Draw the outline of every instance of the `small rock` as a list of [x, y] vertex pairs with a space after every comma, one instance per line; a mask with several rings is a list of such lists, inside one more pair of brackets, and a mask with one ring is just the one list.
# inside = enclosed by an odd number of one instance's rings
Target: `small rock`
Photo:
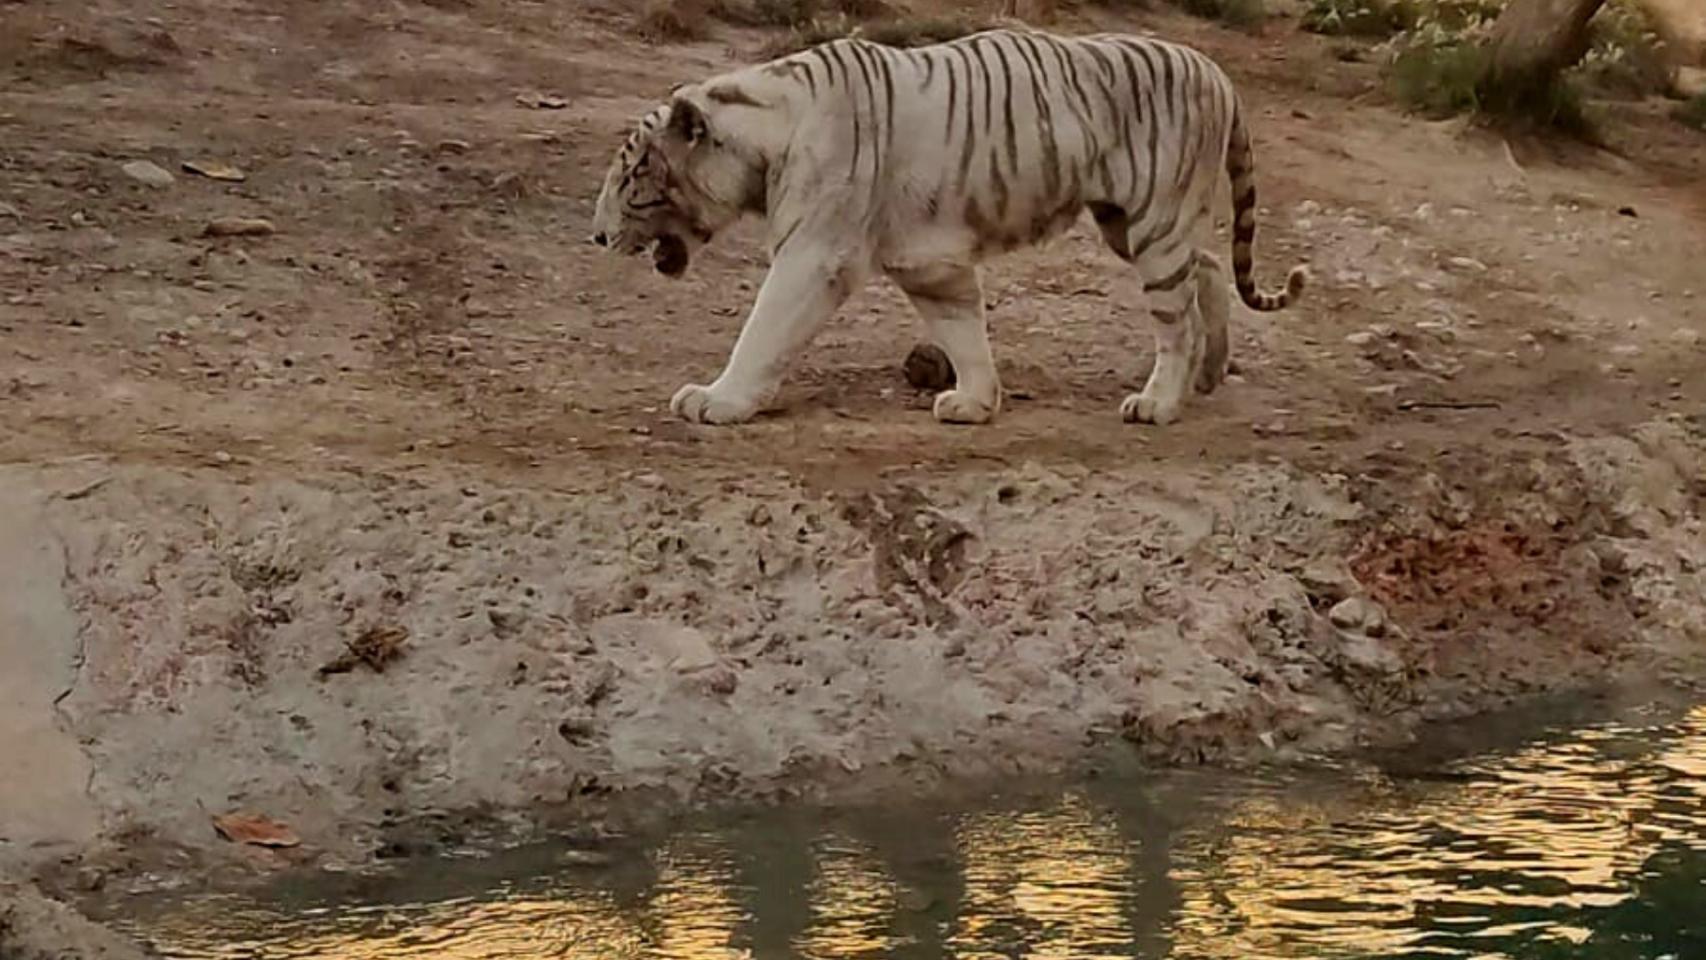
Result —
[[1417, 330], [1431, 335], [1443, 343], [1454, 343], [1457, 336], [1448, 323], [1437, 321], [1420, 321], [1415, 324]]
[[726, 666], [719, 666], [709, 671], [704, 680], [707, 690], [713, 694], [724, 697], [730, 696], [737, 690], [739, 679], [734, 670]]
[[175, 178], [170, 172], [148, 160], [136, 160], [125, 163], [121, 168], [124, 173], [133, 179], [150, 187], [159, 188], [169, 187], [175, 183]]
[[1478, 273], [1486, 272], [1488, 268], [1486, 264], [1474, 258], [1458, 256], [1448, 258], [1446, 262], [1447, 267], [1461, 272]]
[[1340, 601], [1329, 610], [1328, 617], [1333, 626], [1345, 630], [1359, 630], [1364, 624], [1370, 615], [1369, 609], [1370, 603], [1362, 598], [1353, 596]]
[[270, 220], [262, 218], [226, 217], [210, 221], [203, 230], [203, 235], [207, 237], [253, 237], [270, 236], [276, 232], [276, 227]]
[[445, 139], [436, 144], [437, 151], [442, 153], [461, 154], [466, 154], [473, 148], [468, 141], [457, 139]]
[[566, 866], [577, 867], [605, 867], [611, 865], [612, 860], [609, 855], [601, 852], [588, 850], [570, 849], [564, 851], [559, 858], [559, 862]]
[[1618, 210], [1619, 215], [1626, 217], [1634, 218], [1638, 217], [1637, 209], [1632, 206], [1625, 205], [1620, 207]]
[[1353, 346], [1361, 348], [1369, 346], [1376, 342], [1377, 338], [1375, 334], [1369, 331], [1359, 331], [1345, 336], [1345, 342]]
[[221, 465], [228, 465], [232, 463], [234, 458], [230, 453], [222, 450], [217, 450], [211, 456], [213, 461]]

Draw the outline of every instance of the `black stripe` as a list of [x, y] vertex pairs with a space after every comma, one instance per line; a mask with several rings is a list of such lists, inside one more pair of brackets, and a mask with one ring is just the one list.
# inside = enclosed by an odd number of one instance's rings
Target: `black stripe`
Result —
[[836, 60], [831, 57], [828, 46], [812, 47], [806, 52], [816, 58], [825, 67], [827, 84], [832, 87], [836, 85], [836, 70], [835, 66]]
[[[857, 180], [864, 142], [863, 125], [860, 108], [857, 87], [853, 80], [852, 69], [847, 69], [848, 102], [851, 108], [853, 131], [853, 149], [851, 163], [848, 175], [848, 181], [853, 182]], [[850, 49], [848, 53], [852, 59], [857, 60], [856, 54]]]
[[954, 126], [955, 115], [958, 110], [958, 78], [951, 59], [946, 59], [945, 68], [948, 75], [949, 95], [949, 101], [944, 134], [944, 144], [951, 142]]
[[1032, 68], [1030, 76], [1033, 99], [1039, 115], [1038, 139], [1045, 178], [1045, 190], [1051, 203], [1057, 198], [1061, 186], [1060, 159], [1058, 145], [1048, 93], [1043, 87], [1048, 75], [1034, 40], [1022, 34], [1017, 40], [1021, 54], [1025, 55], [1028, 47], [1030, 54], [1026, 57]]
[[929, 50], [917, 51], [925, 66], [925, 73], [920, 85], [920, 92], [927, 90], [931, 85], [935, 68], [935, 61], [934, 52]]
[[1012, 66], [1000, 41], [999, 37], [991, 42], [995, 52], [1001, 64], [1001, 72], [1004, 83], [1003, 107], [1004, 127], [1008, 160], [1016, 175], [1018, 170], [1018, 151], [1016, 123], [1013, 114], [1014, 75]]
[[[881, 117], [878, 116], [874, 77], [866, 57], [875, 57], [874, 53], [865, 43], [850, 43], [850, 54], [859, 67], [870, 115], [870, 122], [873, 127], [881, 124]], [[873, 182], [879, 178], [882, 158], [873, 142], [872, 157], [872, 178]], [[857, 95], [854, 100], [856, 122], [858, 117]], [[856, 159], [860, 144], [855, 143]], [[855, 159], [855, 169], [858, 163]]]
[[795, 220], [784, 232], [782, 236], [772, 248], [771, 254], [773, 259], [777, 256], [801, 224], [804, 218], [802, 217]]
[[984, 56], [981, 41], [983, 36], [977, 35], [971, 38], [970, 45], [973, 53], [976, 57], [983, 84], [984, 129], [992, 135], [994, 127], [993, 118], [993, 82], [988, 62]]
[[875, 53], [884, 89], [885, 110], [882, 120], [885, 126], [884, 138], [885, 144], [885, 156], [892, 156], [895, 132], [895, 87], [889, 60], [889, 51], [885, 48], [879, 48]]
[[953, 48], [963, 59], [966, 70], [966, 89], [965, 106], [966, 126], [956, 187], [956, 191], [964, 190], [972, 156], [977, 141], [976, 110], [973, 104], [974, 88], [971, 58], [963, 46], [957, 45]]
[[[1145, 87], [1139, 80], [1134, 56], [1128, 51], [1122, 51], [1122, 60], [1125, 64], [1128, 81], [1131, 87], [1133, 103], [1141, 102], [1143, 96], [1148, 96], [1153, 105], [1153, 91]], [[1155, 139], [1157, 120], [1151, 105], [1149, 120], [1150, 142], [1148, 161], [1152, 192], [1154, 168], [1156, 162]], [[1135, 153], [1135, 144], [1131, 143], [1130, 118], [1131, 111], [1121, 111], [1122, 138]], [[1137, 172], [1135, 162], [1132, 167], [1132, 181], [1128, 195], [1135, 192], [1137, 185]], [[1148, 197], [1136, 216], [1140, 219], [1143, 211], [1148, 209]], [[1141, 111], [1137, 111], [1139, 124], [1143, 119]]]
[[815, 101], [818, 93], [817, 88], [817, 80], [815, 76], [815, 72], [810, 63], [796, 63], [792, 65], [799, 68], [804, 74], [808, 86], [810, 97]]
[[1160, 292], [1169, 292], [1177, 288], [1189, 278], [1195, 266], [1194, 257], [1187, 257], [1184, 263], [1173, 273], [1162, 279], [1153, 283], [1145, 282], [1143, 288], [1145, 293]]
[[1080, 125], [1080, 134], [1088, 140], [1089, 146], [1086, 160], [1100, 155], [1101, 147], [1093, 119], [1094, 110], [1079, 80], [1075, 53], [1054, 37], [1044, 37], [1048, 44], [1061, 64], [1067, 87], [1066, 102]]
[[1162, 85], [1163, 95], [1162, 100], [1170, 113], [1175, 113], [1177, 108], [1175, 97], [1175, 60], [1173, 47], [1165, 45], [1157, 45], [1156, 50], [1162, 62]]
[[1194, 110], [1195, 102], [1190, 96], [1190, 80], [1192, 76], [1191, 57], [1181, 57], [1181, 74], [1179, 88], [1179, 103], [1178, 114], [1181, 131], [1189, 137], [1193, 147], [1190, 151], [1185, 151], [1186, 137], [1180, 137], [1180, 163], [1173, 182], [1176, 191], [1182, 189], [1196, 168], [1196, 158], [1200, 155], [1203, 131], [1206, 127]]

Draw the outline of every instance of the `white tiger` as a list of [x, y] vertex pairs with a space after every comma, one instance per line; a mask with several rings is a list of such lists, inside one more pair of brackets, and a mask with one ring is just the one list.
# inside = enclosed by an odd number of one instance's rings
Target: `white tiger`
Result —
[[1257, 311], [1279, 310], [1302, 295], [1308, 272], [1298, 265], [1281, 293], [1258, 293], [1252, 274], [1255, 204], [1252, 149], [1237, 97], [1226, 74], [1199, 51], [1153, 38], [1111, 35], [1065, 38], [1027, 30], [994, 30], [907, 51], [847, 38], [681, 88], [639, 123], [610, 166], [597, 203], [593, 241], [629, 255], [651, 250], [658, 271], [675, 276], [686, 270], [694, 250], [746, 213], [764, 216], [772, 265], [724, 370], [711, 384], [683, 386], [671, 401], [674, 412], [691, 422], [732, 423], [748, 420], [770, 401], [791, 362], [853, 291], [876, 271], [889, 276], [907, 295], [951, 365], [957, 382], [935, 398], [934, 415], [943, 422], [983, 424], [995, 416], [1003, 399], [988, 339], [977, 263], [987, 255], [1038, 242], [1065, 230], [1088, 208], [1110, 248], [1133, 266], [1158, 332], [1155, 363], [1143, 390], [1124, 399], [1125, 420], [1166, 424], [1176, 419], [1192, 386], [1209, 391], [1225, 375], [1229, 302], [1221, 264], [1193, 243], [1224, 175], [1233, 187], [1233, 276], [1242, 301]]

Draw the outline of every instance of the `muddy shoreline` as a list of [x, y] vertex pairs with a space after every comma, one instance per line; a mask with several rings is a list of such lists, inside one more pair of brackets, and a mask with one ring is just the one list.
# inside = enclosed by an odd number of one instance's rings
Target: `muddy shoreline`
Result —
[[[11, 794], [7, 823], [37, 824], [35, 837], [8, 836], [7, 858], [63, 890], [89, 889], [146, 869], [223, 863], [242, 869], [359, 862], [604, 819], [634, 796], [654, 809], [732, 800], [826, 799], [975, 778], [1060, 772], [1116, 742], [1157, 763], [1282, 761], [1413, 738], [1424, 724], [1609, 681], [1697, 677], [1705, 621], [1699, 478], [1706, 475], [1706, 428], [1674, 417], [1645, 424], [1632, 437], [1569, 439], [1498, 459], [1472, 453], [1421, 476], [1314, 474], [1271, 462], [1224, 471], [1041, 468], [896, 478], [836, 491], [760, 476], [692, 497], [661, 476], [638, 476], [549, 491], [377, 473], [281, 483], [216, 471], [167, 471], [99, 461], [6, 469], [6, 489], [26, 496], [61, 565], [63, 601], [75, 627], [38, 679], [63, 738], [33, 741], [41, 767], [83, 763], [92, 818], [45, 821]], [[273, 852], [220, 841], [210, 816], [255, 811], [290, 826], [302, 846]], [[401, 638], [393, 659], [351, 657], [378, 630]]]

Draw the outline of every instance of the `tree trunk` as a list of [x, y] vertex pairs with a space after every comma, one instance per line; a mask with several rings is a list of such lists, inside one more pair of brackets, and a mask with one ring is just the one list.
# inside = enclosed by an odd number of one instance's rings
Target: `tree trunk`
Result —
[[[1557, 111], [1557, 78], [1562, 71], [1576, 63], [1587, 50], [1589, 39], [1587, 24], [1605, 0], [1511, 0], [1495, 24], [1489, 44], [1489, 60], [1479, 88], [1484, 106], [1496, 112]], [[1533, 117], [1542, 122], [1552, 122], [1554, 115]]]

